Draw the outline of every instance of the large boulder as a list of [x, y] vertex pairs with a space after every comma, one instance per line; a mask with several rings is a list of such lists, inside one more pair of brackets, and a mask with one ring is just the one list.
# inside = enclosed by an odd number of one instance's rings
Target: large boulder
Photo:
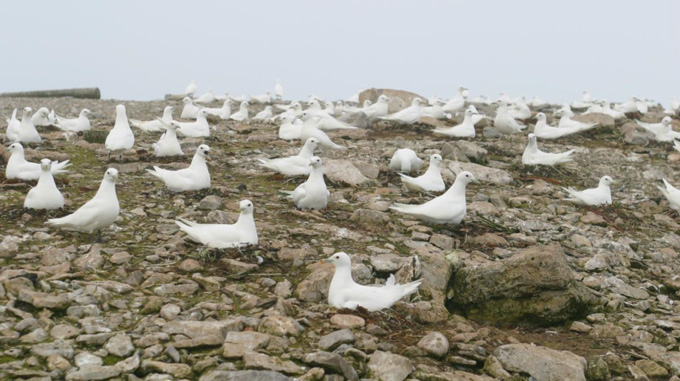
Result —
[[466, 163], [455, 161], [451, 161], [442, 167], [442, 175], [445, 181], [452, 182], [459, 173], [463, 171], [468, 171], [472, 173], [475, 178], [481, 182], [488, 182], [497, 185], [506, 185], [512, 183], [513, 179], [511, 175], [507, 171], [500, 169], [485, 166], [473, 163]]
[[646, 145], [655, 138], [655, 134], [634, 122], [630, 122], [625, 124], [621, 127], [621, 131], [623, 135], [624, 142], [628, 144], [635, 145]]
[[585, 381], [585, 370], [587, 363], [586, 359], [573, 353], [566, 351], [559, 351], [544, 347], [527, 344], [509, 344], [498, 347], [493, 353], [505, 370], [512, 372], [524, 373], [528, 374], [538, 381], [558, 381], [562, 380]]
[[388, 110], [389, 114], [396, 112], [409, 106], [414, 98], [420, 98], [426, 101], [427, 98], [411, 92], [401, 90], [387, 89], [381, 89], [371, 88], [361, 92], [359, 95], [359, 104], [362, 105], [365, 100], [369, 100], [373, 103], [375, 103], [380, 95], [386, 94], [390, 99]]
[[600, 113], [589, 113], [587, 114], [575, 115], [572, 119], [579, 122], [588, 123], [597, 123], [600, 125], [597, 128], [603, 127], [609, 129], [613, 129], [615, 125], [615, 121], [613, 117], [609, 115]]
[[449, 290], [453, 295], [447, 304], [450, 309], [473, 320], [498, 324], [526, 324], [536, 326], [548, 326], [585, 315], [597, 299], [586, 286], [576, 280], [559, 245], [535, 246], [516, 253], [508, 259], [496, 262], [486, 263], [474, 268], [463, 267], [452, 276]]
[[345, 184], [351, 186], [357, 186], [369, 184], [373, 184], [374, 181], [365, 176], [359, 168], [349, 160], [338, 160], [328, 159], [323, 164], [324, 173], [328, 179], [334, 182]]

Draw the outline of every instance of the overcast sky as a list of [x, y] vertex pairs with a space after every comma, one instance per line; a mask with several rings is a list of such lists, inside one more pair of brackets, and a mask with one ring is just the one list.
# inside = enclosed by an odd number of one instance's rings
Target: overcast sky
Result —
[[555, 103], [580, 98], [581, 91], [588, 88], [595, 97], [618, 101], [634, 95], [653, 98], [666, 104], [672, 96], [680, 97], [680, 24], [672, 19], [680, 13], [679, 0], [637, 1], [619, 0], [603, 1], [581, 0], [550, 1], [462, 0], [440, 1], [359, 0], [327, 1], [323, 0], [163, 1], [21, 1], [8, 2], [0, 14], [0, 49], [3, 53], [0, 74], [0, 91], [11, 91], [100, 86], [103, 98], [147, 100], [162, 98], [165, 93], [180, 93], [193, 78], [197, 80], [200, 94], [210, 87], [217, 93], [260, 94], [272, 88], [279, 77], [289, 99], [301, 99], [313, 93], [331, 99], [347, 98], [361, 87], [384, 87], [411, 90], [426, 96], [451, 97], [459, 85], [466, 85], [473, 96], [480, 94], [496, 97], [502, 90], [513, 96], [537, 96]]

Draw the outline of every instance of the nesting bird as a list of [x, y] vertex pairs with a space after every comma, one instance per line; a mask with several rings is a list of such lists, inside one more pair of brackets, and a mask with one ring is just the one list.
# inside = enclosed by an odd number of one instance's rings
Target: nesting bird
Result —
[[147, 170], [147, 172], [162, 180], [170, 191], [174, 192], [195, 191], [211, 187], [211, 180], [209, 170], [205, 159], [209, 159], [210, 149], [207, 145], [203, 144], [197, 148], [189, 167], [175, 171], [167, 170], [154, 166], [152, 170]]
[[572, 188], [561, 188], [569, 194], [569, 197], [564, 200], [580, 205], [597, 206], [611, 204], [612, 202], [610, 186], [614, 182], [610, 176], [603, 176], [599, 182], [598, 187], [588, 189], [581, 191], [577, 191]]
[[64, 198], [63, 196], [57, 187], [52, 174], [52, 162], [48, 159], [42, 159], [40, 164], [41, 172], [36, 186], [30, 189], [24, 201], [24, 208], [31, 209], [45, 209], [50, 210], [62, 208], [64, 205]]
[[[19, 143], [13, 143], [8, 148], [11, 154], [7, 163], [5, 177], [8, 179], [35, 180], [40, 178], [41, 174], [41, 164], [29, 162], [25, 159], [23, 146]], [[61, 162], [53, 162], [50, 169], [52, 174], [60, 174], [69, 172], [64, 168], [70, 167], [69, 160], [66, 160]]]
[[324, 180], [321, 159], [318, 157], [312, 157], [308, 165], [312, 167], [307, 181], [301, 184], [292, 192], [284, 191], [300, 210], [319, 210], [323, 209], [327, 206], [330, 193], [327, 188]]
[[402, 173], [399, 173], [400, 177], [406, 188], [412, 191], [427, 192], [440, 192], [445, 190], [445, 183], [442, 177], [440, 164], [443, 160], [440, 154], [432, 154], [430, 158], [429, 166], [426, 172], [422, 175], [418, 177], [411, 177]]
[[391, 159], [389, 164], [389, 168], [394, 171], [406, 173], [410, 173], [414, 171], [418, 171], [421, 167], [423, 162], [417, 155], [414, 151], [408, 148], [400, 149], [395, 151]]
[[522, 156], [522, 165], [542, 165], [553, 166], [573, 161], [574, 160], [570, 157], [575, 151], [574, 149], [559, 153], [550, 153], [541, 151], [537, 145], [537, 136], [533, 133], [528, 134], [528, 143]]
[[200, 243], [208, 247], [220, 249], [238, 247], [258, 244], [258, 236], [254, 218], [254, 208], [253, 203], [249, 200], [242, 200], [239, 204], [240, 212], [238, 220], [233, 224], [201, 224], [183, 219], [179, 219], [176, 223], [182, 231], [188, 234], [191, 239]]
[[298, 155], [289, 157], [270, 159], [265, 159], [259, 158], [258, 160], [261, 166], [282, 174], [286, 176], [295, 176], [308, 175], [311, 171], [310, 161], [314, 155], [314, 152], [318, 145], [318, 139], [311, 137], [313, 138], [308, 138]]

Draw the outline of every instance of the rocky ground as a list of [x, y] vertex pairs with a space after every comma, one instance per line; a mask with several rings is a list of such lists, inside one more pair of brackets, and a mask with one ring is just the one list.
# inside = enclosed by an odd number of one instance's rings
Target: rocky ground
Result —
[[[67, 200], [66, 210], [47, 213], [22, 210], [23, 197], [33, 184], [4, 180], [4, 166], [9, 152], [3, 151], [0, 206], [0, 379], [133, 380], [199, 379], [204, 380], [405, 380], [609, 380], [678, 379], [680, 368], [678, 300], [680, 240], [678, 218], [656, 187], [663, 176], [680, 185], [676, 169], [680, 157], [669, 144], [654, 143], [628, 119], [620, 122], [598, 114], [580, 118], [600, 122], [602, 126], [588, 133], [538, 145], [553, 152], [576, 148], [575, 162], [558, 169], [522, 167], [520, 159], [527, 138], [499, 139], [488, 126], [480, 126], [475, 140], [451, 140], [430, 134], [434, 120], [412, 127], [396, 127], [381, 123], [359, 130], [329, 134], [349, 150], [320, 152], [332, 197], [328, 210], [301, 213], [277, 191], [291, 190], [304, 179], [286, 179], [258, 167], [255, 158], [297, 154], [300, 144], [278, 140], [275, 124], [217, 122], [215, 136], [205, 141], [211, 146], [213, 188], [198, 193], [172, 194], [144, 170], [154, 165], [175, 169], [186, 166], [200, 139], [182, 140], [187, 157], [178, 160], [153, 158], [151, 145], [159, 135], [136, 130], [136, 147], [107, 163], [102, 134], [90, 133], [68, 142], [56, 128], [41, 129], [45, 143], [27, 150], [28, 159], [71, 159], [71, 172], [56, 179]], [[406, 193], [397, 176], [386, 168], [394, 149], [410, 147], [423, 157], [441, 152], [448, 184], [461, 169], [469, 170], [482, 182], [468, 187], [468, 215], [461, 226], [429, 225], [387, 210], [391, 202], [423, 202], [433, 195]], [[325, 299], [333, 267], [318, 262], [338, 250], [352, 254], [354, 279], [365, 284], [382, 283], [395, 271], [398, 283], [423, 278], [419, 293], [384, 312], [337, 310], [328, 306]], [[44, 220], [71, 212], [94, 194], [108, 165], [121, 171], [117, 188], [122, 210], [116, 224], [104, 233], [104, 243], [93, 243], [87, 235], [46, 228]], [[179, 216], [202, 222], [232, 222], [238, 214], [237, 203], [243, 199], [253, 200], [261, 245], [241, 250], [207, 250], [186, 239], [173, 222]], [[168, 102], [181, 112], [180, 102], [53, 99], [0, 99], [0, 111], [9, 116], [13, 107], [54, 108], [60, 115], [75, 116], [83, 107], [90, 108], [95, 131], [112, 128], [115, 104], [125, 103], [129, 117], [146, 120], [159, 116]], [[586, 209], [563, 202], [562, 186], [593, 187], [604, 174], [614, 177], [613, 206]], [[660, 121], [660, 108], [630, 118]], [[492, 116], [493, 110], [479, 106], [480, 111]]]

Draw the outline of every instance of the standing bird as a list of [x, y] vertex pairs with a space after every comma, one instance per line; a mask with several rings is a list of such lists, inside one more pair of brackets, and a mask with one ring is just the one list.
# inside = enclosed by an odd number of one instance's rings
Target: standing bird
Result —
[[182, 231], [188, 234], [192, 240], [199, 242], [208, 247], [221, 249], [238, 247], [258, 244], [258, 236], [254, 219], [254, 210], [253, 203], [249, 200], [243, 200], [239, 202], [240, 214], [236, 223], [232, 224], [201, 224], [183, 219], [179, 219], [176, 223]]
[[190, 84], [185, 88], [184, 94], [188, 96], [192, 96], [196, 93], [197, 89], [197, 85], [195, 80], [192, 80]]
[[389, 208], [398, 212], [410, 215], [425, 221], [442, 224], [447, 223], [460, 224], [466, 214], [466, 198], [465, 193], [467, 184], [471, 182], [476, 182], [474, 176], [469, 171], [463, 171], [458, 174], [454, 183], [444, 194], [420, 205], [413, 205], [396, 203]]
[[113, 168], [109, 168], [106, 172], [99, 188], [97, 192], [93, 198], [87, 202], [73, 213], [62, 218], [49, 219], [46, 224], [92, 234], [97, 231], [99, 236], [99, 241], [101, 241], [101, 230], [108, 227], [114, 223], [119, 214], [120, 210], [115, 184], [118, 177], [118, 171]]
[[573, 161], [574, 160], [570, 157], [575, 151], [574, 149], [559, 153], [549, 153], [541, 151], [537, 146], [537, 136], [533, 133], [528, 134], [528, 143], [522, 156], [522, 165], [544, 165], [553, 166]]
[[276, 79], [276, 82], [274, 90], [275, 95], [278, 100], [280, 100], [283, 98], [284, 92], [283, 86], [280, 84], [279, 79]]
[[425, 102], [419, 98], [413, 98], [411, 106], [410, 106], [397, 112], [387, 116], [381, 117], [378, 119], [395, 122], [399, 124], [411, 124], [419, 122], [422, 116], [422, 106]]
[[366, 286], [358, 284], [352, 278], [350, 257], [345, 252], [339, 252], [322, 261], [325, 263], [330, 263], [334, 265], [335, 271], [329, 287], [328, 296], [328, 303], [335, 308], [342, 308], [355, 309], [360, 306], [371, 312], [378, 311], [388, 308], [401, 299], [417, 291], [417, 290], [423, 280], [419, 280], [406, 284], [395, 284], [395, 277], [392, 273], [384, 286]]
[[178, 141], [176, 131], [179, 126], [177, 122], [171, 121], [168, 123], [161, 121], [166, 128], [166, 132], [163, 133], [157, 142], [153, 144], [154, 153], [156, 157], [179, 156], [183, 156], [184, 154]]
[[399, 172], [410, 173], [414, 171], [418, 171], [421, 167], [423, 162], [417, 155], [414, 151], [408, 148], [400, 149], [395, 151], [390, 161], [389, 166], [391, 170]]
[[445, 190], [445, 183], [442, 177], [440, 165], [443, 160], [440, 154], [434, 154], [430, 156], [430, 162], [427, 171], [421, 176], [414, 178], [399, 172], [399, 174], [403, 183], [409, 191], [430, 192], [440, 192]]
[[301, 184], [292, 192], [284, 191], [292, 200], [299, 209], [304, 210], [319, 210], [323, 209], [327, 206], [330, 193], [327, 188], [324, 180], [321, 159], [315, 156], [311, 158], [308, 165], [312, 167], [307, 181]]
[[612, 202], [610, 186], [613, 182], [612, 178], [609, 176], [603, 176], [600, 180], [597, 188], [592, 188], [581, 191], [577, 191], [572, 188], [561, 188], [568, 193], [570, 197], [564, 200], [580, 205], [597, 206], [611, 204]]
[[42, 139], [39, 134], [32, 122], [31, 114], [32, 110], [30, 107], [25, 107], [23, 111], [22, 119], [18, 131], [18, 137], [17, 141], [23, 143], [40, 143]]
[[497, 110], [496, 116], [494, 120], [494, 126], [498, 132], [504, 135], [513, 135], [521, 132], [527, 127], [523, 125], [518, 123], [509, 113], [508, 109], [506, 105], [502, 103]]
[[[25, 159], [23, 146], [19, 143], [13, 143], [8, 148], [11, 154], [11, 155], [7, 163], [5, 177], [8, 179], [35, 180], [40, 178], [41, 172], [41, 164], [29, 162]], [[55, 175], [69, 172], [64, 168], [70, 167], [69, 160], [66, 160], [61, 162], [53, 162], [51, 166], [51, 172]]]
[[318, 139], [311, 137], [313, 138], [308, 138], [298, 155], [289, 157], [270, 159], [257, 158], [261, 166], [272, 170], [282, 174], [285, 176], [295, 176], [308, 175], [311, 171], [310, 161], [314, 155], [314, 152], [318, 145]]
[[126, 113], [126, 109], [124, 105], [121, 104], [116, 106], [116, 118], [114, 126], [107, 136], [105, 142], [105, 146], [109, 152], [109, 156], [112, 151], [127, 150], [133, 147], [135, 140], [134, 135], [130, 127]]
[[45, 209], [50, 210], [62, 208], [64, 205], [64, 198], [63, 196], [57, 187], [53, 177], [51, 169], [52, 163], [49, 159], [42, 159], [40, 164], [41, 172], [37, 185], [30, 189], [24, 201], [24, 208], [31, 209]]
[[165, 124], [168, 124], [173, 121], [173, 114], [174, 108], [171, 106], [166, 106], [164, 109], [162, 118], [148, 121], [142, 121], [134, 119], [129, 119], [130, 124], [134, 127], [139, 128], [144, 131], [149, 132], [155, 132], [164, 131], [165, 127]]
[[6, 137], [8, 140], [13, 142], [18, 141], [19, 137], [18, 132], [19, 134], [19, 127], [21, 123], [16, 117], [17, 110], [15, 107], [11, 116], [5, 120], [7, 121]]
[[147, 172], [162, 180], [170, 191], [174, 192], [195, 191], [211, 187], [211, 180], [208, 166], [205, 159], [209, 159], [210, 148], [206, 145], [202, 143], [197, 149], [189, 167], [179, 170], [174, 171], [162, 169], [154, 165], [153, 170], [147, 170]]

